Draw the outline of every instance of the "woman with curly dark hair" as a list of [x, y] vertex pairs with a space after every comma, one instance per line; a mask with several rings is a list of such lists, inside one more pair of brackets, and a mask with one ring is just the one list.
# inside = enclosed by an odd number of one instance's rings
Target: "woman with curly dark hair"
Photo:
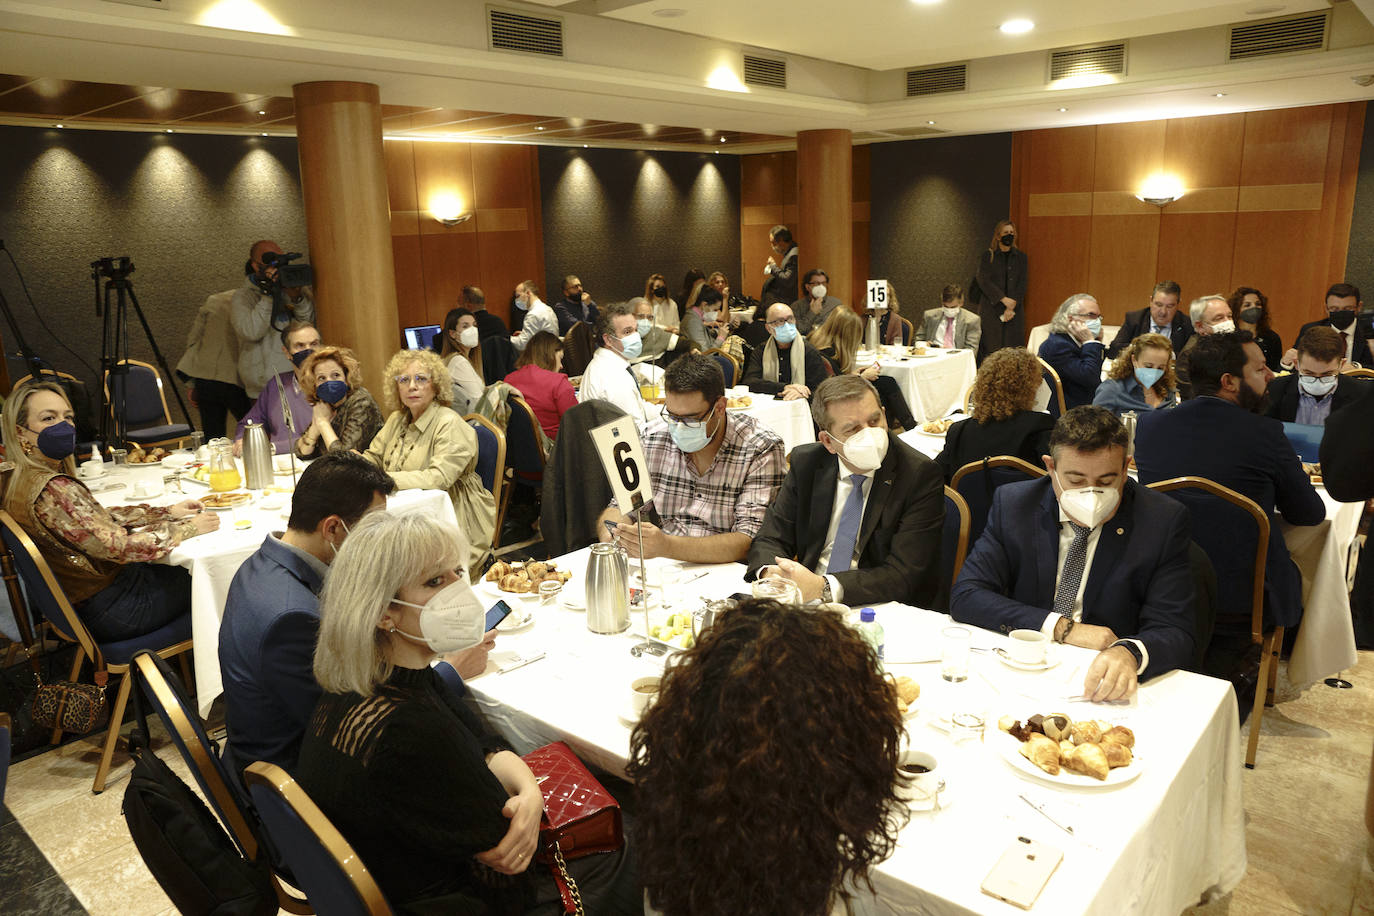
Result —
[[1242, 286], [1237, 288], [1226, 300], [1235, 319], [1237, 329], [1251, 331], [1265, 358], [1266, 363], [1273, 372], [1280, 372], [1280, 363], [1284, 353], [1280, 336], [1272, 329], [1268, 304], [1268, 297], [1256, 288]]
[[971, 396], [973, 402], [971, 418], [954, 424], [947, 431], [945, 447], [935, 459], [941, 466], [947, 483], [964, 464], [992, 456], [1011, 455], [1040, 466], [1042, 455], [1048, 454], [1049, 437], [1055, 420], [1047, 414], [1036, 410], [1035, 403], [1042, 381], [1043, 366], [1035, 355], [1022, 348], [1007, 347], [989, 354], [978, 370]]
[[650, 706], [632, 733], [628, 774], [636, 783], [637, 813], [633, 831], [648, 908], [667, 916], [761, 913], [821, 916], [843, 906], [842, 888], [871, 883], [869, 869], [892, 854], [906, 808], [895, 792], [902, 728], [894, 687], [880, 674], [875, 656], [865, 641], [834, 612], [750, 599], [722, 615], [664, 676], [657, 702]]

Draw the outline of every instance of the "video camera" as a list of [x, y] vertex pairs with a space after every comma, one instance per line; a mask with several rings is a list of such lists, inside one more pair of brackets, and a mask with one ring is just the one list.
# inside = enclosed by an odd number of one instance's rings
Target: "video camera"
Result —
[[[280, 329], [286, 327], [291, 318], [285, 299], [284, 290], [313, 285], [313, 270], [309, 264], [290, 264], [294, 260], [304, 256], [298, 252], [266, 252], [261, 256], [264, 272], [251, 274], [253, 282], [265, 296], [270, 296], [273, 300], [272, 327]], [[275, 277], [268, 277], [265, 270], [271, 266], [277, 269]]]
[[92, 270], [91, 278], [98, 282], [102, 276], [112, 280], [123, 280], [136, 269], [130, 256], [100, 258], [89, 263]]

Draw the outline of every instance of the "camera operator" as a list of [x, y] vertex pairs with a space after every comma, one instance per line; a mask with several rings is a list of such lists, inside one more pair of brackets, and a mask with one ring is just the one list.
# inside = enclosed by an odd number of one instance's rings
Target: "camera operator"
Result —
[[[284, 251], [275, 241], [263, 240], [253, 244], [245, 270], [245, 284], [235, 292], [231, 312], [231, 320], [239, 341], [238, 370], [243, 386], [250, 397], [257, 398], [270, 378], [294, 368], [281, 350], [280, 333], [292, 320], [314, 325], [315, 313], [312, 290], [307, 286], [281, 289], [277, 286], [279, 267], [272, 262]], [[284, 307], [280, 314], [273, 314], [279, 296]]]

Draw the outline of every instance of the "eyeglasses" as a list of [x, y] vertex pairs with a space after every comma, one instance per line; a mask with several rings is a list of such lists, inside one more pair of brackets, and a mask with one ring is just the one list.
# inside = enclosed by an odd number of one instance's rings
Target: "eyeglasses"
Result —
[[708, 408], [704, 415], [694, 416], [679, 416], [669, 412], [665, 406], [660, 412], [662, 419], [669, 424], [679, 424], [692, 429], [698, 428], [708, 421], [715, 407]]
[[784, 324], [793, 323], [795, 318], [788, 318], [786, 319], [781, 319], [766, 323], [765, 327], [769, 330], [774, 330]]
[[417, 374], [413, 376], [405, 375], [393, 377], [395, 382], [399, 387], [408, 387], [413, 382], [419, 387], [423, 387], [431, 382], [429, 375]]

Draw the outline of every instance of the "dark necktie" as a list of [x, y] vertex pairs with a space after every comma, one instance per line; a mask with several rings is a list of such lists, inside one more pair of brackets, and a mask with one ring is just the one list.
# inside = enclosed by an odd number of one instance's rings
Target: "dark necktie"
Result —
[[864, 474], [854, 474], [849, 477], [851, 484], [851, 491], [845, 503], [836, 529], [835, 540], [827, 566], [827, 573], [832, 573], [848, 571], [852, 565], [863, 512], [863, 495], [862, 488], [865, 478]]
[[1092, 530], [1093, 529], [1068, 521], [1075, 535], [1067, 553], [1059, 583], [1054, 598], [1053, 611], [1067, 618], [1072, 618], [1073, 606], [1078, 593], [1086, 562], [1087, 542]]

